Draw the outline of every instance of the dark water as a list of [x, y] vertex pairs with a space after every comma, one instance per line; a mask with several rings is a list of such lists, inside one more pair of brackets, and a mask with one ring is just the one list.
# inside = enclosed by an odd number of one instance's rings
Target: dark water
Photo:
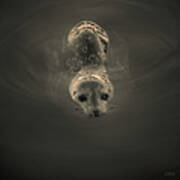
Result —
[[[139, 1], [135, 0], [87, 1], [59, 1], [55, 0], [25, 1], [20, 0], [16, 1], [5, 1], [1, 3], [0, 10], [0, 105], [0, 152], [1, 180], [22, 179], [31, 180], [38, 179], [92, 179], [106, 179], [110, 180], [117, 179], [178, 179], [180, 166], [179, 121], [180, 117], [179, 108], [180, 75], [179, 66], [180, 53], [179, 48], [179, 23], [180, 19], [179, 8], [179, 2], [175, 0], [160, 0], [156, 1], [146, 0]], [[110, 38], [110, 46], [108, 64], [110, 77], [115, 87], [115, 97], [112, 103], [112, 110], [104, 117], [98, 119], [89, 119], [83, 115], [81, 111], [76, 111], [76, 106], [70, 99], [67, 89], [75, 70], [71, 65], [76, 63], [65, 53], [65, 38], [71, 28], [81, 20], [92, 20], [102, 26], [107, 32]]]

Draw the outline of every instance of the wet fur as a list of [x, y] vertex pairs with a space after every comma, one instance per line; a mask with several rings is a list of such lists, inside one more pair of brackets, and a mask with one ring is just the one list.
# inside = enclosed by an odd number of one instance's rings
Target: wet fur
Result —
[[[108, 36], [102, 28], [93, 22], [89, 21], [84, 21], [74, 27], [69, 34], [68, 39], [69, 47], [75, 52], [76, 58], [81, 59], [83, 63], [82, 64], [81, 68], [74, 77], [71, 82], [69, 86], [69, 92], [72, 98], [83, 110], [85, 114], [91, 115], [94, 110], [98, 110], [102, 114], [106, 113], [108, 109], [108, 104], [110, 99], [112, 99], [114, 91], [113, 86], [110, 80], [106, 69], [107, 51], [109, 40]], [[84, 102], [80, 102], [78, 98], [81, 94], [86, 95], [88, 101]], [[103, 93], [107, 93], [109, 96], [109, 100], [105, 101], [100, 98]], [[78, 28], [82, 26], [84, 28]]]

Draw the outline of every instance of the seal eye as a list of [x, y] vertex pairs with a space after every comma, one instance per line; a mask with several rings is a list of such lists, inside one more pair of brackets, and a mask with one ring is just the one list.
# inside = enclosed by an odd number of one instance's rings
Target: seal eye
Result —
[[87, 101], [87, 97], [85, 95], [81, 95], [78, 97], [79, 101], [83, 102]]
[[101, 95], [101, 99], [105, 101], [107, 101], [109, 97], [109, 95], [105, 93]]

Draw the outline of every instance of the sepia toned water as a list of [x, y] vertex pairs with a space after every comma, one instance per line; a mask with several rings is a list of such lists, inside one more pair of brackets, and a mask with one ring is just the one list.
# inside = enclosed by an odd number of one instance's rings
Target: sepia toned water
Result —
[[[56, 0], [30, 1], [19, 0], [15, 2], [3, 1], [0, 7], [0, 111], [0, 175], [2, 180], [27, 179], [31, 180], [38, 179], [71, 179], [99, 179], [107, 180], [120, 179], [162, 179], [167, 178], [166, 174], [175, 177], [179, 176], [180, 161], [179, 130], [179, 92], [180, 88], [179, 73], [179, 59], [180, 55], [179, 48], [179, 1], [162, 0], [154, 1], [121, 0], [65, 1]], [[109, 113], [97, 119], [86, 117], [78, 107], [71, 99], [68, 93], [68, 86], [72, 78], [78, 70], [79, 66], [76, 61], [66, 49], [66, 38], [71, 28], [82, 20], [90, 20], [95, 22], [105, 29], [110, 39], [107, 63], [108, 72], [115, 89], [114, 98], [111, 103]], [[162, 173], [167, 171], [171, 173]]]

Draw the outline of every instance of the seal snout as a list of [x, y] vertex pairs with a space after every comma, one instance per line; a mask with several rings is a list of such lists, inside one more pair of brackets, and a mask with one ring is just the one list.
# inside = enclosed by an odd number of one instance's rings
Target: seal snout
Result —
[[100, 111], [98, 110], [93, 110], [93, 113], [94, 117], [99, 117], [100, 115]]

